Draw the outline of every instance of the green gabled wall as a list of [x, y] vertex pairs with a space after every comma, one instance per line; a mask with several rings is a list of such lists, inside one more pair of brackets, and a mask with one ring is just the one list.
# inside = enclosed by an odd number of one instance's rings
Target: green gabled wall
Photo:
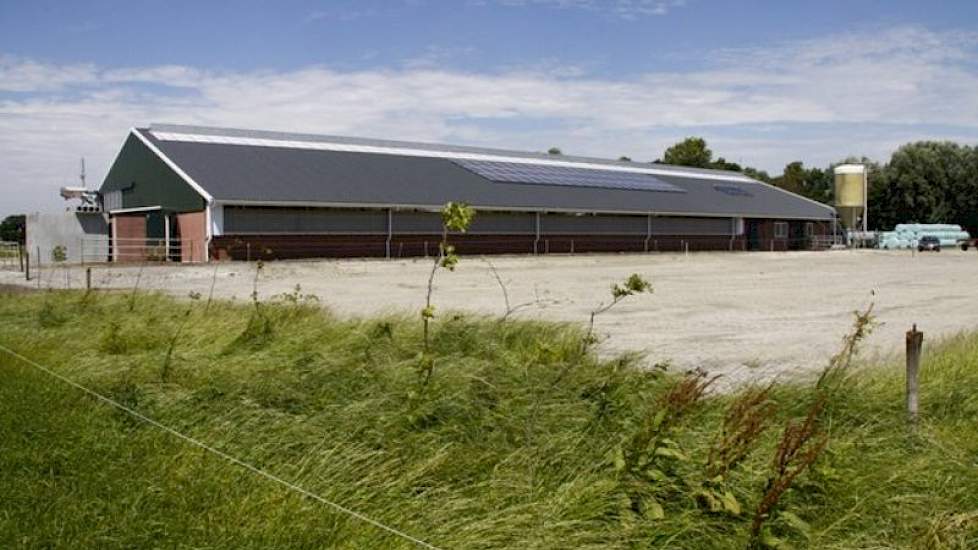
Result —
[[135, 135], [130, 134], [116, 160], [110, 169], [100, 189], [100, 193], [122, 190], [122, 208], [130, 208], [160, 206], [165, 210], [178, 212], [197, 211], [205, 208], [205, 199], [150, 149]]

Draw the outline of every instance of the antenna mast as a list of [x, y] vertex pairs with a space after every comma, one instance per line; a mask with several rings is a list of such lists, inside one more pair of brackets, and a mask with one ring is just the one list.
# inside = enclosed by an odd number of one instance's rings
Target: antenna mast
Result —
[[83, 156], [81, 158], [80, 180], [83, 188], [87, 189], [86, 179], [85, 164], [85, 160]]

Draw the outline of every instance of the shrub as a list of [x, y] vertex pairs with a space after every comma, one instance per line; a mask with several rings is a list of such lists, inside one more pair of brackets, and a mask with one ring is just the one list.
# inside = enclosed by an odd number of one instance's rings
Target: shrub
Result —
[[53, 262], [58, 263], [64, 263], [67, 259], [67, 250], [65, 246], [61, 245], [58, 245], [52, 248], [51, 254], [51, 258]]

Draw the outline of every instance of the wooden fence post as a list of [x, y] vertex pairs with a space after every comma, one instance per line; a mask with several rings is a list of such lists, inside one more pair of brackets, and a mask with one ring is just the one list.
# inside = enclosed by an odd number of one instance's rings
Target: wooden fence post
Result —
[[20, 271], [23, 272], [25, 268], [24, 261], [24, 246], [18, 243], [18, 259], [19, 263]]
[[24, 250], [23, 253], [23, 257], [25, 260], [24, 266], [25, 278], [26, 282], [31, 280], [30, 263], [30, 256], [28, 251]]
[[86, 270], [85, 276], [86, 284], [86, 290], [89, 291], [91, 290], [91, 267], [87, 267]]
[[906, 403], [908, 415], [911, 422], [916, 422], [918, 417], [919, 401], [919, 391], [918, 378], [922, 348], [923, 337], [923, 333], [918, 331], [915, 323], [912, 329], [906, 333]]

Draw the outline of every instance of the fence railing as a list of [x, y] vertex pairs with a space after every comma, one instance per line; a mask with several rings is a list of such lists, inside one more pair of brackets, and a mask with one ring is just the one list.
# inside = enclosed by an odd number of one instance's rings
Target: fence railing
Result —
[[841, 235], [826, 235], [824, 236], [815, 236], [811, 237], [812, 244], [812, 248], [817, 250], [830, 248], [837, 245], [844, 245], [845, 242]]
[[[656, 236], [645, 237], [615, 236], [518, 236], [503, 238], [475, 235], [449, 236], [450, 243], [462, 254], [531, 254], [535, 255], [616, 252], [690, 252], [723, 251], [737, 252], [754, 251], [818, 250], [828, 248], [836, 242], [832, 238], [822, 239], [804, 237], [785, 239], [749, 239], [744, 236], [690, 236], [686, 237]], [[435, 236], [394, 236], [390, 239], [374, 237], [352, 238], [286, 238], [274, 236], [259, 237], [224, 238], [214, 244], [216, 258], [246, 261], [327, 257], [385, 257], [392, 258], [438, 255], [439, 239]]]
[[192, 263], [203, 262], [206, 258], [204, 241], [197, 239], [135, 239], [129, 238], [121, 239], [90, 238], [81, 240], [79, 256], [82, 263], [121, 262], [175, 262]]
[[[743, 237], [705, 236], [679, 237], [567, 236], [551, 235], [538, 238], [532, 236], [506, 239], [451, 237], [452, 244], [463, 254], [531, 254], [535, 255], [616, 252], [666, 252], [822, 250], [841, 243], [837, 237], [817, 236], [789, 239], [750, 239]], [[353, 257], [362, 256], [395, 258], [438, 255], [438, 238], [395, 237], [390, 240], [376, 239], [348, 240], [293, 240], [250, 238], [218, 244], [218, 258], [250, 261], [326, 257]], [[69, 263], [146, 262], [198, 263], [207, 260], [206, 245], [201, 239], [109, 239], [105, 237], [83, 238], [77, 244], [77, 250], [63, 249]], [[0, 269], [24, 271], [29, 251], [17, 243], [0, 242]], [[34, 251], [29, 255], [32, 266], [58, 262], [49, 257], [51, 251]]]

